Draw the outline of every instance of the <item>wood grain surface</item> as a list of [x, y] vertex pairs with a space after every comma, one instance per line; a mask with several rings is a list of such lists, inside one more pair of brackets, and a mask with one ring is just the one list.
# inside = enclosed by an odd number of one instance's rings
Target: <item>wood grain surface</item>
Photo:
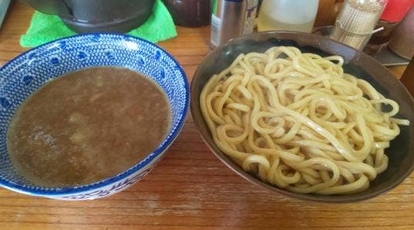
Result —
[[[248, 182], [223, 165], [209, 150], [200, 137], [189, 114], [183, 131], [171, 147], [164, 158], [156, 168], [139, 182], [125, 191], [103, 199], [88, 201], [62, 201], [33, 197], [16, 193], [0, 188], [0, 229], [155, 229], [367, 229], [414, 229], [414, 195], [413, 174], [400, 185], [391, 191], [368, 201], [345, 204], [332, 204], [303, 201], [272, 193]], [[208, 52], [209, 27], [199, 28], [186, 28], [178, 27], [178, 37], [158, 44], [174, 56], [183, 66], [190, 80], [196, 68]], [[33, 10], [18, 1], [13, 1], [0, 32], [0, 66], [27, 49], [19, 46], [19, 38], [27, 30]], [[396, 77], [400, 77], [405, 66], [390, 68]], [[318, 11], [331, 13], [331, 9], [327, 7]], [[329, 6], [335, 1], [322, 1]]]

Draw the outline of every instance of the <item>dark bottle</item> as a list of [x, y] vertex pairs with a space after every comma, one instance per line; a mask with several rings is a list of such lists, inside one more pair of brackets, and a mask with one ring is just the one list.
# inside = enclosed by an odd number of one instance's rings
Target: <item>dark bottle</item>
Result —
[[373, 34], [365, 47], [363, 51], [368, 54], [373, 55], [378, 53], [387, 46], [391, 38], [392, 34], [394, 30], [398, 24], [404, 17], [414, 2], [414, 0], [388, 0], [388, 2], [384, 9], [376, 26], [377, 29], [383, 27], [383, 30], [377, 32]]
[[169, 11], [172, 17], [175, 24], [179, 26], [188, 27], [199, 27], [206, 26], [210, 24], [211, 12], [211, 6], [210, 0], [162, 0], [165, 5]]

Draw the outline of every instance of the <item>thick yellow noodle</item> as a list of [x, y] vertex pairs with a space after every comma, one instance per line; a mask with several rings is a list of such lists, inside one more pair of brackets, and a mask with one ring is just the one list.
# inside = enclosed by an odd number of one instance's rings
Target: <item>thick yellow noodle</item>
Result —
[[[378, 92], [367, 82], [343, 72], [343, 59], [339, 56], [321, 57], [315, 54], [303, 53], [296, 47], [271, 47], [264, 53], [251, 53], [239, 55], [229, 67], [211, 78], [202, 90], [200, 101], [202, 113], [216, 143], [221, 150], [235, 161], [246, 171], [256, 174], [261, 180], [288, 190], [300, 193], [339, 194], [354, 193], [367, 189], [371, 181], [388, 167], [388, 158], [383, 149], [389, 147], [389, 142], [400, 133], [399, 125], [410, 125], [408, 120], [393, 118], [399, 112], [399, 105], [394, 101], [386, 98]], [[380, 111], [384, 104], [391, 108], [389, 111]]]

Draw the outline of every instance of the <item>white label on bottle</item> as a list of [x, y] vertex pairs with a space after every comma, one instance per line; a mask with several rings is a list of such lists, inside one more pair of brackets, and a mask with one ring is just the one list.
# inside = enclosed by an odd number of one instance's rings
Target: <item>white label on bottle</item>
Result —
[[221, 22], [221, 19], [215, 15], [213, 14], [212, 13], [211, 24], [211, 39], [210, 41], [212, 45], [217, 46], [219, 45], [220, 41]]

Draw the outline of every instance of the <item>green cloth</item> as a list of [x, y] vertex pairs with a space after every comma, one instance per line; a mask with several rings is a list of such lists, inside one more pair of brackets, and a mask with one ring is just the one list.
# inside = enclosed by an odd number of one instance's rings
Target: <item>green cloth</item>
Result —
[[[20, 37], [20, 45], [23, 47], [33, 47], [61, 38], [68, 36], [75, 35], [76, 33], [69, 29], [58, 16], [45, 14], [38, 11], [35, 11], [32, 17], [30, 25], [26, 33]], [[147, 21], [139, 27], [130, 31], [127, 34], [145, 39], [155, 43], [172, 38], [177, 36], [177, 32], [172, 18], [169, 12], [161, 0], [156, 0], [153, 10], [153, 13]]]

